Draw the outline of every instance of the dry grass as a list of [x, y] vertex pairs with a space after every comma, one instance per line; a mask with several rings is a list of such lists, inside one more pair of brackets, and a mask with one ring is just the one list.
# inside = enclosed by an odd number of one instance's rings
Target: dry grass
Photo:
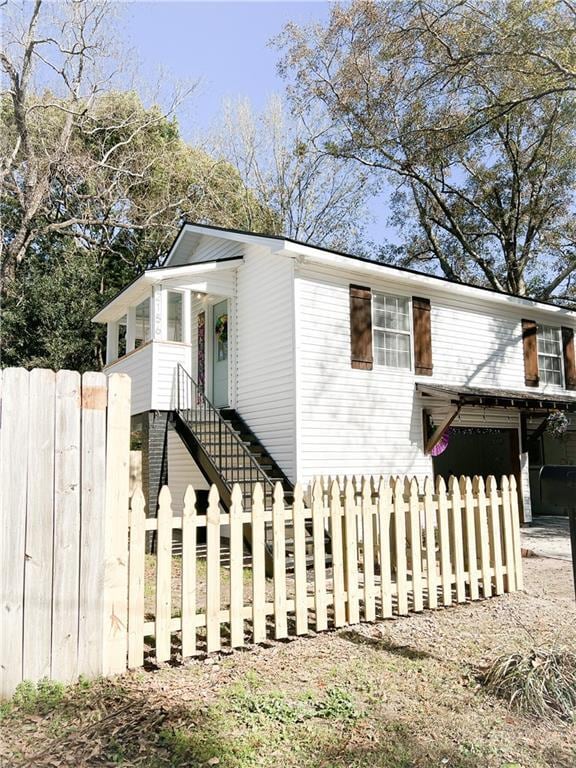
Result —
[[477, 669], [495, 658], [516, 653], [525, 656], [535, 647], [576, 647], [576, 619], [569, 563], [535, 558], [525, 561], [527, 592], [419, 614], [405, 618], [266, 645], [178, 665], [133, 672], [108, 680], [77, 684], [62, 691], [51, 687], [25, 691], [13, 705], [5, 707], [0, 724], [0, 767], [50, 767], [197, 768], [216, 765], [220, 768], [477, 768], [573, 768], [576, 764], [576, 725], [556, 719], [552, 722], [516, 711], [477, 683]]
[[574, 721], [576, 710], [576, 654], [565, 650], [554, 650], [536, 649], [528, 652], [500, 656], [489, 666], [488, 670], [482, 677], [482, 682], [488, 691], [505, 700], [511, 706], [527, 714], [552, 720], [557, 718], [570, 722]]

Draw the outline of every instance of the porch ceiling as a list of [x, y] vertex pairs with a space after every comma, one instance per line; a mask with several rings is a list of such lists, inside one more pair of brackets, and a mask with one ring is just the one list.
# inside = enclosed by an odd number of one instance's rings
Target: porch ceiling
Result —
[[470, 387], [466, 386], [455, 387], [444, 385], [417, 383], [416, 390], [424, 397], [440, 398], [454, 405], [471, 406], [513, 407], [521, 410], [540, 411], [555, 409], [560, 409], [576, 413], [576, 393], [546, 393]]

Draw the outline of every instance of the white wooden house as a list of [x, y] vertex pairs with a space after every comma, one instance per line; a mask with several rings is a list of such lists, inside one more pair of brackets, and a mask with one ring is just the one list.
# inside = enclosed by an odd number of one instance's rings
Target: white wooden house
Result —
[[[93, 318], [108, 325], [107, 372], [127, 372], [132, 378], [132, 411], [143, 436], [143, 474], [151, 507], [161, 483], [168, 481], [176, 497], [190, 481], [199, 489], [215, 481], [225, 497], [232, 481], [282, 481], [286, 487], [317, 475], [354, 474], [516, 474], [522, 488], [524, 520], [531, 519], [529, 446], [535, 469], [543, 460], [543, 421], [552, 410], [576, 411], [576, 369], [574, 349], [575, 312], [554, 306], [322, 249], [284, 238], [185, 224], [161, 268], [146, 270]], [[449, 427], [448, 448], [435, 459], [430, 453]], [[563, 441], [567, 460], [576, 461], [576, 435]]]

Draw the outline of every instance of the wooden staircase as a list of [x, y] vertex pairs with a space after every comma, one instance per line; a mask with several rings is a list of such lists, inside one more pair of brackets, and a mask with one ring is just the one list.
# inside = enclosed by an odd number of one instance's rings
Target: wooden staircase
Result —
[[[279, 481], [284, 491], [285, 504], [289, 505], [292, 501], [293, 486], [280, 467], [236, 411], [229, 408], [217, 409], [208, 399], [197, 384], [180, 364], [177, 370], [177, 405], [173, 415], [174, 427], [209, 484], [217, 485], [222, 505], [229, 511], [233, 484], [238, 484], [242, 490], [244, 510], [250, 511], [252, 506], [252, 492], [255, 484], [260, 483], [263, 488], [265, 507], [271, 510], [275, 486]], [[266, 524], [266, 572], [270, 577], [273, 572], [272, 539], [272, 525]], [[288, 537], [286, 543], [287, 567], [293, 566], [294, 541]], [[244, 525], [244, 536], [247, 547], [251, 549], [250, 525]], [[308, 530], [306, 544], [312, 561], [312, 533]]]

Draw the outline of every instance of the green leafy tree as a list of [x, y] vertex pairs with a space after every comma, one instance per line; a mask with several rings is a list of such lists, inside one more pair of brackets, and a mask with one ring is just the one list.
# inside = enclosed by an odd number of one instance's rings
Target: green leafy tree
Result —
[[497, 290], [572, 302], [576, 264], [576, 227], [574, 221], [574, 194], [576, 175], [575, 109], [576, 71], [576, 13], [572, 3], [548, 0], [412, 0], [376, 3], [356, 0], [348, 5], [334, 5], [328, 23], [305, 28], [289, 24], [280, 40], [285, 52], [281, 69], [291, 81], [291, 94], [299, 109], [322, 110], [331, 127], [322, 137], [323, 148], [342, 160], [371, 169], [380, 180], [392, 186], [392, 216], [404, 239], [400, 246], [386, 249], [383, 256], [443, 273], [451, 279], [486, 284]]

